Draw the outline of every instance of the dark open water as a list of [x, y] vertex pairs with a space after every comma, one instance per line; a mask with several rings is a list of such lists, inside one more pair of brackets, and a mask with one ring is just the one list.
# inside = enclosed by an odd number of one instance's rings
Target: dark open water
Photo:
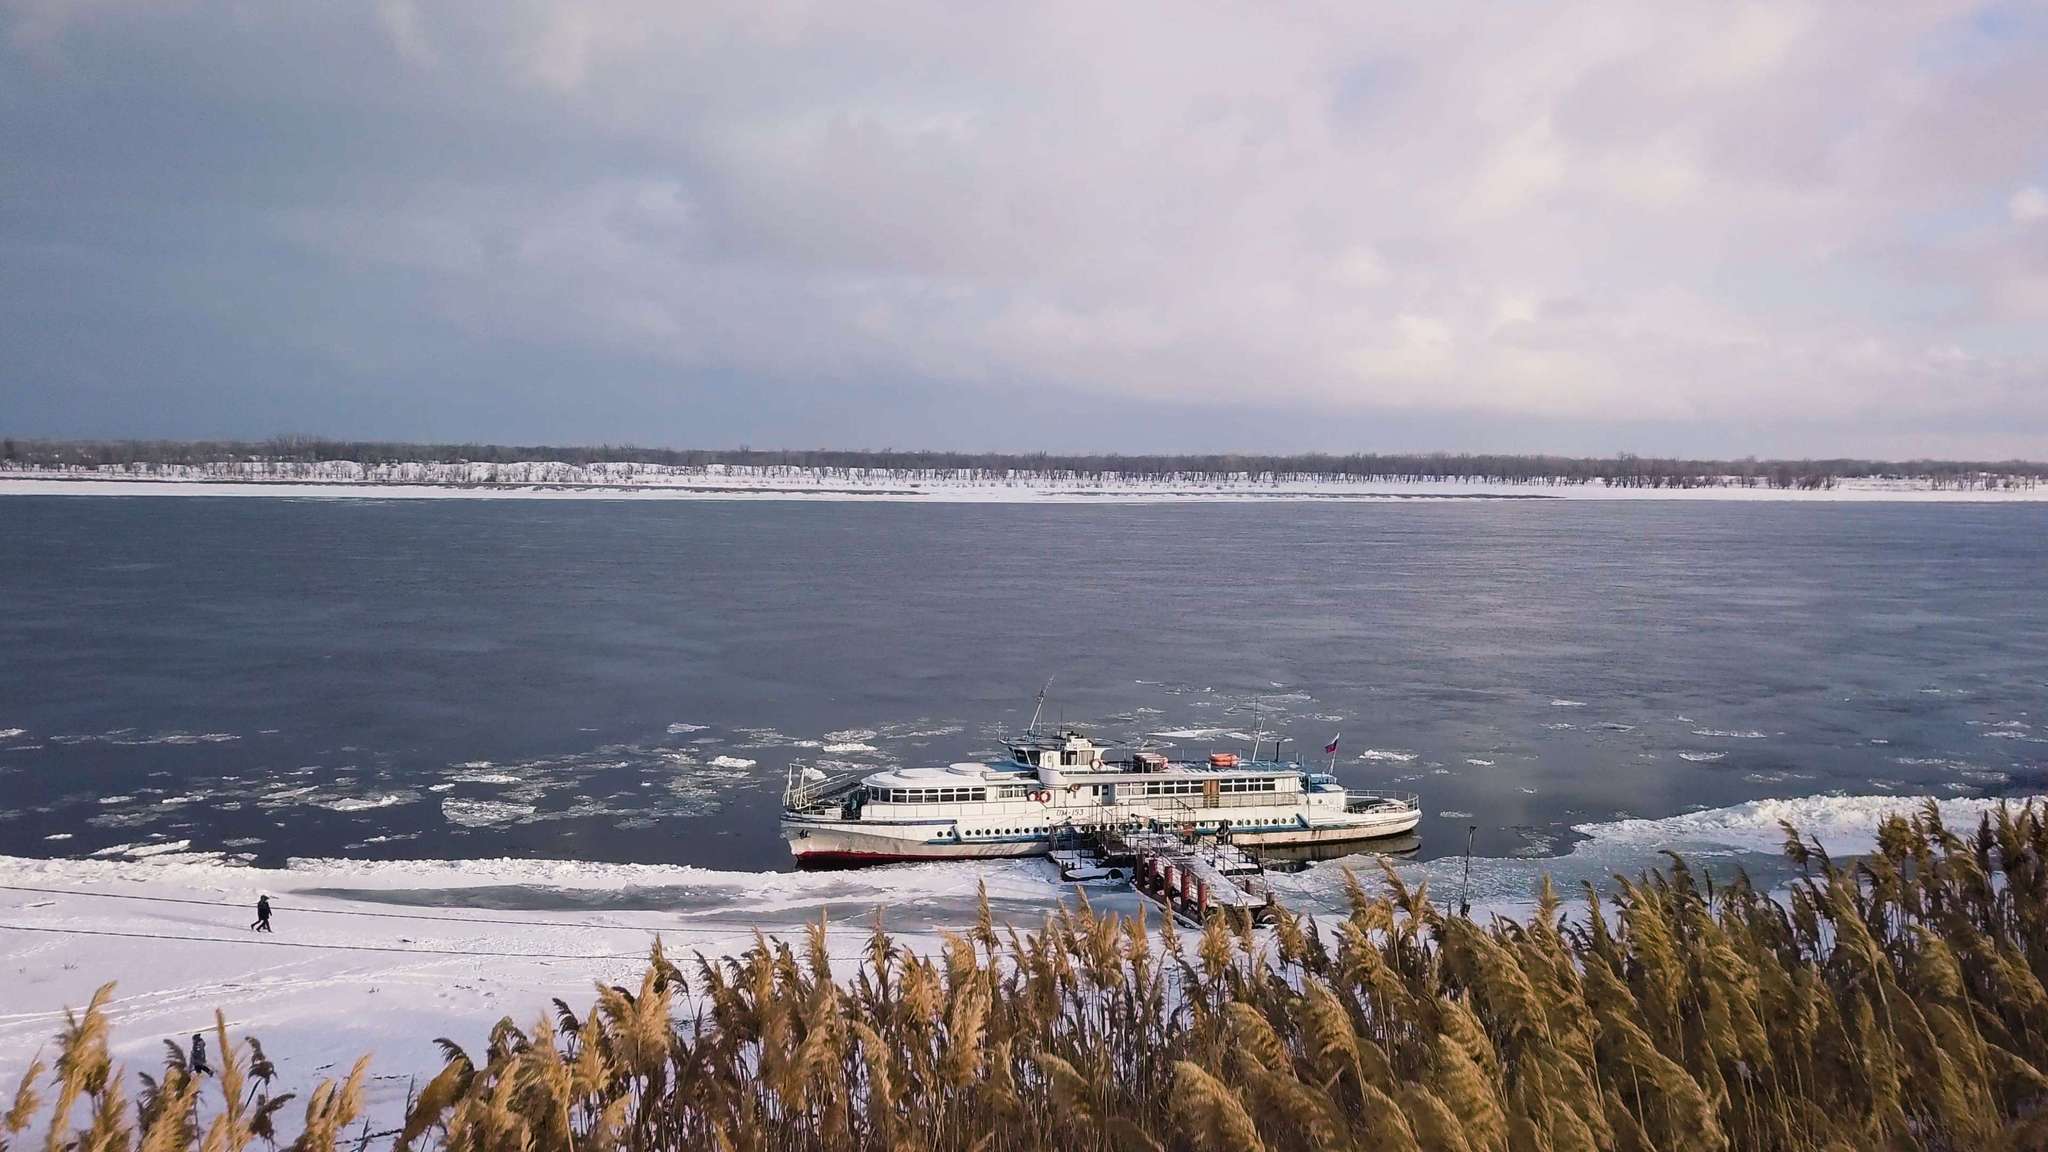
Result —
[[783, 770], [793, 758], [871, 765], [970, 758], [1024, 719], [1039, 683], [1056, 674], [1053, 709], [1109, 735], [1177, 732], [1181, 748], [1203, 752], [1253, 723], [1252, 703], [1310, 753], [1341, 729], [1344, 780], [1422, 792], [1424, 855], [1457, 854], [1474, 823], [1481, 855], [1549, 854], [1569, 847], [1571, 824], [1829, 792], [1954, 796], [2041, 791], [2048, 766], [2048, 507], [1575, 502], [1062, 506], [60, 497], [0, 498], [0, 854], [69, 855], [176, 840], [255, 856], [554, 857], [775, 869], [788, 864], [774, 825]]

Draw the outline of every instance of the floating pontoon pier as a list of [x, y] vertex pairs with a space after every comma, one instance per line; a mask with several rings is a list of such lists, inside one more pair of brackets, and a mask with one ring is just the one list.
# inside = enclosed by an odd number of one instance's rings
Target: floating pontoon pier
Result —
[[1198, 925], [1213, 914], [1241, 910], [1262, 923], [1276, 902], [1258, 857], [1222, 838], [1197, 834], [1185, 828], [1157, 825], [1139, 830], [1119, 825], [1074, 830], [1074, 847], [1055, 849], [1051, 855], [1066, 880], [1128, 880], [1139, 892], [1155, 900], [1186, 923]]

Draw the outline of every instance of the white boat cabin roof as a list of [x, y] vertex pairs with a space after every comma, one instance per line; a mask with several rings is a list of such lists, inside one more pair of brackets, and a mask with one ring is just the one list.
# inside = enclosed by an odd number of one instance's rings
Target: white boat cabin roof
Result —
[[957, 762], [945, 767], [913, 767], [888, 770], [865, 777], [864, 784], [877, 788], [923, 788], [972, 786], [1035, 779], [1045, 770], [1057, 772], [1066, 782], [1079, 783], [1092, 779], [1135, 780], [1192, 776], [1279, 777], [1300, 775], [1301, 766], [1284, 762], [1242, 760], [1233, 755], [1197, 761], [1172, 761], [1157, 753], [1140, 753], [1128, 760], [1106, 760], [1103, 749], [1081, 734], [1071, 732], [1058, 736], [1029, 736], [1010, 742], [1011, 760], [995, 762]]

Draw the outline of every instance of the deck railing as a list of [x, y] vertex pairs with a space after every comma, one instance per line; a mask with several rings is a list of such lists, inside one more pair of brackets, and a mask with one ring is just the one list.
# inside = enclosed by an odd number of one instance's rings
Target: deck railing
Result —
[[850, 771], [814, 779], [809, 776], [810, 768], [793, 762], [787, 770], [783, 800], [784, 809], [795, 811], [808, 809], [843, 795], [859, 785], [863, 777], [862, 771]]
[[1402, 804], [1411, 809], [1420, 809], [1419, 794], [1361, 790], [1347, 790], [1345, 807], [1347, 812], [1361, 812], [1381, 803], [1390, 801]]

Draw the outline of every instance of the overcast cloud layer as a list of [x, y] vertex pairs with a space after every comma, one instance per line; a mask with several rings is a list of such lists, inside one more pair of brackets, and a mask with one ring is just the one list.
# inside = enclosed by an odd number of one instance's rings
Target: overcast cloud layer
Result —
[[1284, 5], [889, 3], [168, 3], [0, 1], [0, 431], [33, 435], [261, 435], [283, 431], [400, 438], [996, 449], [1451, 449], [2048, 457], [2048, 5], [1946, 3], [1473, 3]]

